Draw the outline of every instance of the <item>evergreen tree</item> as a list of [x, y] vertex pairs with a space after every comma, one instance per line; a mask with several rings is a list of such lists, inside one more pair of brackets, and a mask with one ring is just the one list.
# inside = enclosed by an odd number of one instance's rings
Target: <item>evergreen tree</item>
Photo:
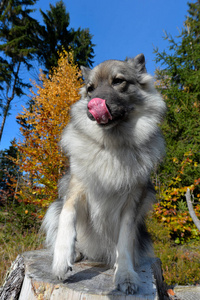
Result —
[[0, 101], [3, 116], [0, 131], [0, 141], [1, 139], [5, 122], [7, 116], [11, 105], [11, 101], [14, 99], [15, 95], [20, 96], [23, 94], [23, 89], [31, 86], [23, 81], [20, 75], [20, 70], [22, 66], [25, 66], [28, 71], [32, 66], [30, 62], [33, 58], [36, 48], [38, 37], [37, 39], [37, 34], [39, 26], [38, 22], [29, 15], [34, 10], [27, 7], [34, 5], [37, 0], [4, 0], [0, 6], [0, 51], [1, 55], [0, 64], [0, 88], [1, 92]]
[[20, 75], [20, 71], [23, 65], [29, 71], [32, 66], [32, 61], [37, 57], [41, 63], [45, 66], [47, 73], [53, 67], [57, 66], [57, 61], [59, 57], [58, 51], [67, 50], [72, 50], [74, 53], [74, 61], [80, 65], [91, 66], [93, 62], [94, 53], [93, 49], [94, 45], [91, 41], [92, 37], [88, 29], [68, 29], [69, 25], [69, 13], [66, 12], [66, 8], [62, 1], [56, 3], [56, 6], [50, 5], [50, 10], [45, 13], [41, 11], [44, 21], [45, 26], [42, 26], [34, 19], [30, 15], [34, 10], [27, 7], [33, 6], [37, 0], [3, 0], [0, 4], [0, 90], [0, 117], [2, 114], [2, 119], [0, 127], [0, 142], [6, 119], [9, 113], [11, 107], [11, 103], [15, 96], [22, 96], [26, 87], [30, 87], [30, 84], [25, 82]]
[[[162, 68], [156, 71], [158, 87], [166, 100], [168, 110], [166, 119], [162, 127], [167, 143], [167, 154], [165, 164], [162, 170], [163, 176], [163, 182], [168, 176], [172, 177], [176, 175], [177, 171], [180, 167], [179, 163], [183, 162], [185, 153], [191, 153], [195, 162], [195, 168], [191, 169], [189, 165], [183, 176], [182, 185], [190, 185], [194, 178], [199, 178], [200, 168], [200, 154], [199, 150], [200, 144], [200, 120], [199, 116], [200, 110], [200, 0], [189, 4], [188, 16], [184, 24], [184, 28], [177, 40], [166, 34], [166, 39], [169, 43], [169, 52], [164, 51], [160, 53], [157, 48], [155, 51], [157, 62], [161, 63]], [[174, 160], [178, 163], [173, 164]]]
[[13, 193], [13, 189], [12, 187], [13, 183], [16, 187], [16, 184], [19, 178], [20, 173], [19, 172], [19, 168], [12, 159], [17, 159], [18, 157], [18, 151], [16, 147], [12, 145], [8, 148], [10, 149], [1, 150], [0, 153], [0, 202], [5, 195], [8, 195], [10, 198]]
[[78, 28], [78, 30], [72, 29], [74, 28], [69, 29], [70, 17], [62, 0], [61, 0], [54, 6], [50, 4], [50, 9], [46, 13], [40, 10], [43, 17], [44, 24], [40, 31], [40, 41], [38, 45], [39, 50], [38, 50], [37, 54], [40, 62], [44, 64], [48, 72], [52, 67], [56, 67], [59, 56], [58, 52], [62, 52], [62, 50], [67, 50], [65, 51], [73, 50], [74, 54], [74, 60], [78, 65], [91, 66], [93, 62], [92, 59], [94, 58], [93, 51], [94, 44], [91, 43], [92, 36], [89, 32], [89, 29], [84, 29]]
[[69, 48], [70, 46], [73, 51], [74, 55], [74, 59], [78, 64], [80, 66], [85, 66], [89, 67], [92, 66], [93, 62], [94, 54], [93, 56], [94, 50], [93, 52], [94, 43], [93, 45], [91, 41], [92, 37], [93, 36], [89, 33], [89, 29], [84, 29], [78, 28], [77, 32], [73, 29], [71, 30], [72, 40], [68, 48]]

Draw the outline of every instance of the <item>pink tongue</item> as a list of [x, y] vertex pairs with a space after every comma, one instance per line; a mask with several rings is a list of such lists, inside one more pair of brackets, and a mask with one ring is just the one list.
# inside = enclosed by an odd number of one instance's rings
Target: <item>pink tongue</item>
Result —
[[93, 98], [93, 99], [89, 101], [88, 106], [89, 111], [93, 116], [99, 125], [100, 124], [104, 124], [108, 123], [109, 118], [111, 120], [112, 120], [112, 116], [111, 116], [110, 112], [109, 112], [104, 99], [98, 98]]

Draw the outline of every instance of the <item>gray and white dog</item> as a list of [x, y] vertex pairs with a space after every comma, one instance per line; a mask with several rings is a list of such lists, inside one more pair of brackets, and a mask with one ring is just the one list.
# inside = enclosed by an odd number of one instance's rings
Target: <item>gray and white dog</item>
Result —
[[61, 146], [70, 157], [70, 170], [61, 180], [59, 186], [59, 199], [50, 206], [44, 219], [43, 226], [46, 232], [46, 243], [53, 253], [52, 273], [60, 278], [64, 278], [67, 271], [71, 269], [78, 253], [92, 260], [103, 261], [111, 266], [115, 266], [115, 272], [114, 281], [117, 288], [128, 294], [133, 294], [137, 291], [140, 281], [135, 269], [143, 257], [152, 254], [151, 242], [144, 223], [144, 218], [154, 202], [155, 196], [154, 189], [150, 181], [150, 175], [154, 167], [161, 159], [164, 153], [164, 142], [158, 124], [162, 120], [166, 106], [159, 93], [155, 90], [152, 77], [146, 73], [144, 54], [140, 54], [134, 58], [123, 61], [113, 60], [106, 61], [91, 69], [83, 67], [82, 72], [86, 83], [81, 90], [81, 99], [71, 108], [71, 120], [64, 131], [61, 141]]

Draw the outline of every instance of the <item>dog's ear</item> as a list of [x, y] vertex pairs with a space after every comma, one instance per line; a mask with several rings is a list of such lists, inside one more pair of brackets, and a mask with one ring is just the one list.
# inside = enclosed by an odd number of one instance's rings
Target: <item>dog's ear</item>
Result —
[[142, 73], [146, 73], [147, 71], [145, 65], [145, 59], [144, 54], [140, 53], [142, 54], [140, 54], [135, 57], [131, 59], [128, 59], [127, 62], [131, 64], [137, 71], [137, 72], [141, 74]]
[[142, 53], [138, 55], [134, 58], [135, 66], [140, 73], [146, 73], [147, 71], [145, 65], [145, 60], [144, 53], [143, 55]]
[[88, 78], [91, 71], [91, 69], [87, 67], [81, 66], [80, 69], [81, 69], [84, 80], [84, 81], [88, 81]]

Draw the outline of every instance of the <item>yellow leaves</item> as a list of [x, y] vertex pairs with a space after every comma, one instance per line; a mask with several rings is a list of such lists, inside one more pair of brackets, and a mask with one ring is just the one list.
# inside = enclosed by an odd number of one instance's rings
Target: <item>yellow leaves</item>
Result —
[[173, 157], [173, 162], [176, 163], [178, 163], [178, 159], [175, 157], [174, 159]]
[[68, 164], [67, 159], [62, 153], [58, 145], [62, 131], [69, 121], [70, 106], [80, 98], [79, 91], [82, 85], [80, 69], [73, 63], [73, 54], [65, 51], [59, 55], [58, 66], [54, 68], [47, 78], [46, 74], [40, 73], [40, 79], [39, 84], [33, 82], [35, 89], [31, 91], [31, 96], [33, 100], [33, 104], [30, 111], [24, 107], [22, 112], [18, 117], [18, 119], [22, 118], [26, 121], [27, 127], [20, 127], [21, 133], [24, 139], [17, 146], [21, 154], [20, 160], [18, 162], [22, 171], [26, 177], [26, 186], [20, 192], [20, 197], [27, 201], [38, 204], [44, 207], [57, 197], [57, 183], [59, 178]]
[[157, 220], [164, 223], [169, 229], [172, 237], [176, 243], [180, 243], [191, 240], [191, 238], [200, 239], [200, 235], [199, 232], [196, 236], [195, 226], [189, 214], [185, 198], [185, 194], [188, 188], [189, 188], [192, 193], [194, 197], [195, 203], [194, 207], [197, 217], [200, 218], [200, 206], [198, 201], [200, 201], [199, 187], [200, 183], [200, 178], [194, 179], [189, 186], [185, 186], [181, 183], [184, 182], [185, 171], [188, 166], [196, 168], [198, 166], [197, 162], [193, 161], [194, 154], [190, 151], [185, 153], [182, 161], [180, 161], [175, 157], [172, 159], [173, 163], [178, 164], [179, 169], [177, 171], [177, 175], [172, 178], [167, 182], [165, 184], [167, 185], [156, 187], [159, 192], [159, 197], [160, 201], [156, 206], [155, 204], [154, 215]]
[[193, 156], [193, 153], [190, 151], [192, 150], [189, 151], [184, 153], [184, 157], [188, 157], [187, 158], [190, 156]]

